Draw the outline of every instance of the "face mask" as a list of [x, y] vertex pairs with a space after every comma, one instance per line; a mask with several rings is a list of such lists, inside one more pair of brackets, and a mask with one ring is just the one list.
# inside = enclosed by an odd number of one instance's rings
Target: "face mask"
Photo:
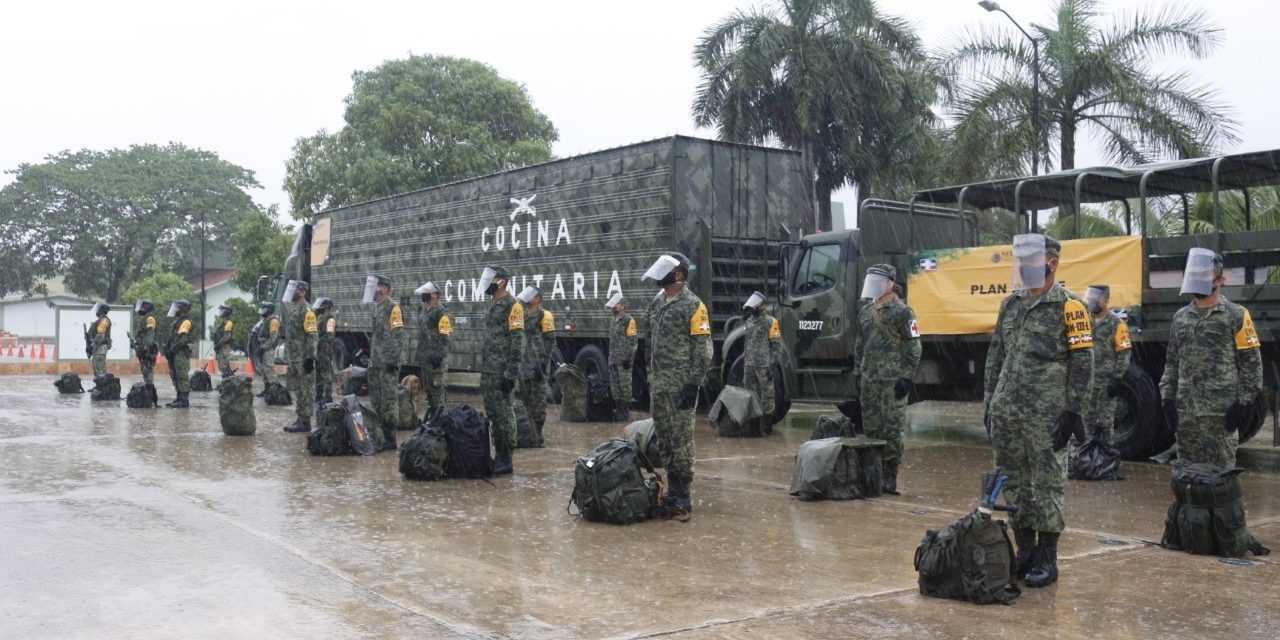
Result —
[[754, 315], [763, 315], [764, 311], [765, 311], [764, 308], [758, 307], [753, 309]]
[[1102, 310], [1102, 306], [1100, 302], [1091, 302], [1088, 308], [1091, 314], [1095, 315], [1099, 314]]
[[1048, 275], [1048, 266], [1026, 265], [1020, 265], [1020, 272], [1022, 283], [1037, 282], [1041, 281], [1043, 271], [1043, 277]]
[[497, 292], [498, 288], [498, 283], [491, 282], [484, 291], [485, 295], [492, 296]]
[[422, 303], [429, 303], [430, 301], [431, 294], [421, 294], [420, 298]]
[[676, 283], [676, 276], [674, 270], [670, 272], [660, 280], [657, 282], [661, 286], [665, 286], [670, 285]]

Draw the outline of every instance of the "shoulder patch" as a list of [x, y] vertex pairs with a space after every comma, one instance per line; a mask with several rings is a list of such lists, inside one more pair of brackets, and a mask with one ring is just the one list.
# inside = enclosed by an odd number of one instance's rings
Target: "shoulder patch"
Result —
[[336, 318], [330, 317], [326, 323], [326, 333], [333, 334], [336, 330]]
[[183, 335], [188, 334], [190, 330], [191, 326], [191, 321], [185, 318], [179, 325], [177, 331], [178, 334]]
[[1114, 350], [1118, 352], [1131, 349], [1132, 345], [1130, 334], [1126, 322], [1117, 320], [1116, 332], [1114, 338]]
[[452, 323], [448, 315], [442, 315], [439, 320], [436, 328], [439, 335], [447, 336], [451, 334], [453, 329], [452, 327]]
[[771, 318], [771, 324], [768, 333], [768, 338], [771, 340], [780, 340], [782, 336], [779, 321], [775, 318]]
[[108, 332], [110, 325], [110, 320], [104, 318], [98, 322], [96, 330], [98, 334], [103, 334]]
[[690, 319], [689, 336], [707, 336], [711, 335], [711, 326], [708, 312], [704, 304], [699, 302], [697, 309], [692, 315]]
[[149, 329], [155, 329], [157, 324], [157, 319], [153, 316], [148, 316], [146, 319], [146, 327]]
[[519, 302], [515, 302], [510, 309], [507, 322], [509, 331], [524, 330], [524, 314], [523, 307]]
[[552, 313], [544, 310], [540, 324], [540, 329], [541, 333], [547, 333], [555, 331], [555, 321]]
[[637, 334], [637, 326], [636, 322], [634, 318], [629, 318], [629, 319], [625, 333], [626, 337], [635, 337]]
[[1082, 302], [1073, 298], [1065, 301], [1063, 309], [1064, 317], [1064, 332], [1066, 336], [1069, 350], [1074, 350], [1093, 347], [1092, 324], [1087, 311]]
[[272, 318], [269, 324], [269, 330], [273, 333], [278, 332], [279, 328], [279, 322], [278, 318], [272, 317]]
[[404, 324], [402, 312], [400, 306], [397, 304], [393, 304], [390, 311], [389, 318], [389, 326], [393, 329], [399, 329], [403, 328]]
[[225, 322], [225, 331], [231, 331], [234, 329], [234, 325], [233, 321], [229, 320]]
[[1243, 309], [1243, 316], [1241, 328], [1235, 333], [1235, 342], [1237, 350], [1246, 350], [1260, 347], [1260, 341], [1255, 326], [1247, 309]]
[[316, 317], [313, 311], [308, 309], [303, 319], [303, 329], [305, 333], [317, 333], [318, 330]]

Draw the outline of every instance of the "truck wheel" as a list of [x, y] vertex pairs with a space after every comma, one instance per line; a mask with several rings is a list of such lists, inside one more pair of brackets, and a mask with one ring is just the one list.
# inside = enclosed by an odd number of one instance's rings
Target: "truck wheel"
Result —
[[1114, 446], [1119, 449], [1124, 460], [1143, 460], [1168, 448], [1173, 442], [1173, 437], [1164, 426], [1158, 391], [1152, 379], [1140, 365], [1131, 361], [1122, 380], [1122, 387], [1116, 399]]
[[551, 375], [548, 376], [547, 385], [548, 386], [547, 399], [547, 403], [557, 405], [561, 403], [562, 395], [555, 373], [557, 363], [562, 363], [565, 361], [563, 353], [559, 346], [554, 347], [551, 355], [552, 363], [550, 371]]
[[1260, 430], [1264, 423], [1267, 415], [1267, 403], [1265, 394], [1259, 394], [1255, 400], [1254, 404], [1255, 410], [1254, 418], [1251, 423], [1243, 428], [1239, 431], [1239, 443], [1243, 444], [1254, 437]]
[[781, 368], [780, 366], [775, 364], [772, 368], [778, 380], [774, 383], [775, 405], [775, 411], [771, 421], [775, 424], [782, 421], [788, 413], [791, 406], [790, 400], [786, 397]]
[[598, 346], [589, 344], [582, 347], [576, 355], [573, 363], [575, 367], [579, 369], [584, 376], [589, 377], [594, 374], [605, 380], [609, 380], [609, 373], [607, 357]]

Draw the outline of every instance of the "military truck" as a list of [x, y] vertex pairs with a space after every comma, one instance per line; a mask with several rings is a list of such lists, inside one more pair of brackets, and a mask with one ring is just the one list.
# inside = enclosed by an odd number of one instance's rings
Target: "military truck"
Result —
[[[315, 295], [335, 300], [339, 367], [367, 358], [370, 308], [360, 303], [365, 275], [375, 273], [390, 277], [410, 328], [420, 307], [412, 290], [429, 280], [441, 288], [455, 326], [450, 364], [454, 370], [477, 371], [480, 365], [481, 325], [488, 302], [477, 286], [483, 267], [498, 264], [513, 273], [513, 295], [528, 285], [539, 286], [558, 327], [554, 360], [575, 364], [588, 375], [607, 376], [607, 334], [612, 315], [602, 306], [615, 291], [624, 292], [638, 321], [658, 289], [653, 282], [642, 282], [641, 275], [660, 254], [675, 250], [691, 259], [690, 287], [709, 305], [715, 335], [723, 336], [728, 321], [752, 292], [777, 279], [779, 243], [796, 235], [811, 209], [799, 154], [790, 151], [676, 136], [591, 153], [325, 211], [300, 227], [288, 258], [273, 287], [277, 300], [288, 278], [308, 280]], [[643, 356], [634, 375], [636, 398], [648, 398]]]
[[[1116, 443], [1128, 460], [1146, 457], [1172, 445], [1173, 433], [1163, 424], [1158, 388], [1172, 315], [1188, 301], [1177, 293], [1188, 249], [1207, 246], [1224, 255], [1227, 271], [1226, 297], [1249, 307], [1262, 340], [1267, 396], [1274, 396], [1280, 349], [1280, 229], [1255, 229], [1251, 190], [1280, 185], [1280, 151], [1268, 151], [1123, 168], [1099, 167], [920, 191], [908, 203], [869, 199], [860, 206], [859, 229], [815, 234], [784, 244], [775, 291], [786, 354], [779, 397], [844, 403], [853, 384], [853, 358], [860, 289], [865, 268], [876, 263], [893, 263], [904, 278], [905, 298], [918, 314], [923, 344], [922, 364], [916, 376], [916, 396], [979, 399], [987, 350], [1001, 298], [1009, 293], [1009, 246], [980, 246], [980, 216], [1015, 218], [1019, 229], [1037, 232], [1037, 210], [1083, 211], [1085, 205], [1111, 205], [1123, 212], [1124, 236], [1080, 240], [1080, 215], [1064, 243], [1064, 259], [1058, 275], [1072, 290], [1081, 291], [1094, 281], [1112, 284], [1112, 305], [1127, 315], [1135, 345], [1116, 416]], [[743, 330], [736, 321], [728, 323], [719, 358], [723, 378], [731, 382], [740, 377]], [[1157, 208], [1182, 216], [1182, 234], [1159, 235], [1147, 226]], [[1223, 200], [1229, 196], [1243, 201], [1243, 229], [1222, 232]], [[1212, 208], [1208, 232], [1192, 233], [1192, 207], [1197, 197]], [[1260, 399], [1256, 421], [1241, 430], [1241, 440], [1251, 438], [1261, 426], [1270, 398]]]

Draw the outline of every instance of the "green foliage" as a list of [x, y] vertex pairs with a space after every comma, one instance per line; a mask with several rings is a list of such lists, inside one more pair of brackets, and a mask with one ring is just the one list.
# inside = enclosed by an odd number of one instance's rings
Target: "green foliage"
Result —
[[204, 216], [210, 243], [225, 240], [242, 212], [255, 207], [245, 189], [259, 186], [250, 171], [223, 161], [210, 152], [170, 144], [166, 146], [140, 145], [126, 149], [66, 151], [48, 157], [43, 164], [24, 164], [10, 172], [16, 179], [0, 191], [0, 260], [15, 271], [0, 282], [7, 289], [29, 290], [33, 277], [63, 273], [68, 288], [78, 294], [113, 302], [156, 261], [170, 270], [185, 270], [198, 260], [200, 236], [199, 221]]
[[[122, 302], [128, 305], [130, 314], [137, 299], [151, 300], [155, 308], [153, 314], [157, 320], [157, 339], [162, 342], [168, 334], [173, 319], [166, 316], [173, 301], [184, 299], [191, 303], [191, 309], [188, 315], [197, 325], [201, 314], [201, 308], [198, 294], [192, 290], [192, 285], [178, 274], [164, 272], [148, 275], [135, 281], [127, 288], [121, 298]], [[137, 315], [133, 315], [131, 326], [136, 330]], [[201, 337], [207, 335], [206, 331]]]
[[289, 253], [293, 240], [291, 229], [276, 223], [276, 210], [274, 206], [269, 211], [249, 210], [243, 213], [231, 236], [231, 246], [238, 271], [231, 281], [239, 290], [252, 292], [256, 291], [257, 278], [262, 275], [273, 276], [279, 272]]
[[1032, 148], [1038, 145], [1046, 171], [1052, 165], [1051, 144], [1056, 138], [1059, 169], [1074, 169], [1078, 133], [1086, 131], [1100, 140], [1109, 159], [1124, 164], [1142, 164], [1159, 158], [1200, 157], [1237, 141], [1235, 123], [1213, 89], [1193, 84], [1190, 74], [1175, 66], [1172, 71], [1161, 71], [1176, 54], [1203, 59], [1221, 43], [1221, 32], [1202, 12], [1170, 5], [1153, 10], [1144, 9], [1108, 22], [1101, 19], [1098, 0], [1057, 0], [1053, 27], [1032, 24], [1030, 32], [1041, 44], [1041, 136], [1036, 141], [1031, 120], [1034, 51], [1030, 43], [1002, 19], [990, 21], [987, 28], [972, 31], [943, 56], [942, 66], [954, 91], [948, 102], [958, 123], [949, 134], [952, 181], [966, 182], [1026, 174]]
[[523, 85], [501, 78], [493, 68], [477, 61], [441, 56], [412, 56], [406, 59], [388, 61], [373, 70], [353, 73], [353, 92], [346, 99], [345, 126], [336, 133], [321, 132], [298, 140], [286, 168], [285, 188], [290, 195], [294, 218], [304, 219], [318, 211], [549, 160], [558, 132], [546, 116], [534, 108]]
[[231, 319], [233, 323], [232, 338], [232, 350], [245, 350], [248, 344], [249, 330], [258, 319], [256, 308], [246, 301], [237, 297], [227, 298], [225, 304], [232, 309]]
[[853, 182], [858, 188], [858, 197], [902, 195], [931, 168], [930, 154], [937, 155], [937, 137], [932, 127], [936, 120], [929, 106], [936, 101], [939, 81], [912, 26], [900, 18], [883, 15], [872, 0], [786, 0], [768, 8], [736, 12], [707, 29], [695, 48], [693, 57], [702, 77], [692, 108], [697, 126], [716, 127], [722, 139], [755, 143], [779, 142], [800, 152], [815, 181], [811, 197], [819, 205], [819, 218], [806, 225], [806, 231], [830, 228], [830, 191]]

